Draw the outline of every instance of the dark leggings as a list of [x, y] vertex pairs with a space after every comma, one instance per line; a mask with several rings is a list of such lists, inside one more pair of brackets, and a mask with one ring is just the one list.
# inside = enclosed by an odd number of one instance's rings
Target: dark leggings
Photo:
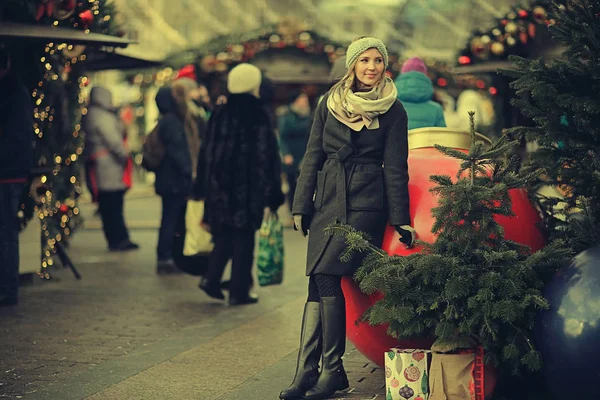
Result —
[[307, 302], [320, 302], [321, 297], [344, 297], [344, 295], [341, 286], [341, 280], [342, 276], [333, 275], [315, 274], [316, 275], [309, 275], [308, 296]]

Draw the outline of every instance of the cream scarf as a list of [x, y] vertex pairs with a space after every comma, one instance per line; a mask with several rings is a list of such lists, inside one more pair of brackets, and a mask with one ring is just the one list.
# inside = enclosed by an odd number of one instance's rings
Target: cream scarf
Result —
[[379, 129], [379, 123], [378, 116], [387, 112], [397, 99], [397, 90], [391, 78], [386, 76], [381, 82], [372, 89], [366, 92], [354, 92], [350, 89], [342, 102], [341, 99], [343, 93], [350, 82], [339, 86], [333, 91], [330, 94], [327, 101], [327, 106], [331, 113], [341, 122], [355, 131], [359, 131], [364, 127], [370, 130]]

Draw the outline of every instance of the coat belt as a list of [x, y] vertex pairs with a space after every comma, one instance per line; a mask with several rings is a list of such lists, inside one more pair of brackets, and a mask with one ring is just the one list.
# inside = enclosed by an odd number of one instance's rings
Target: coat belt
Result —
[[355, 150], [349, 146], [343, 145], [336, 153], [327, 155], [327, 159], [336, 161], [337, 167], [336, 192], [335, 206], [336, 218], [341, 223], [347, 223], [347, 193], [346, 170], [346, 164], [378, 165], [382, 165], [382, 160], [365, 157], [352, 156]]

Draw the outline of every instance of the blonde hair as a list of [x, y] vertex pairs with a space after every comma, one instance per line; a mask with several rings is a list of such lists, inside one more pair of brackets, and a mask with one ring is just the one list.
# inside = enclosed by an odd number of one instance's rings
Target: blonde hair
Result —
[[[351, 89], [358, 87], [358, 80], [355, 73], [356, 64], [357, 64], [360, 57], [358, 57], [348, 68], [345, 74], [337, 83], [333, 85], [329, 92], [330, 94], [336, 92], [340, 89], [344, 89], [343, 90], [340, 101], [343, 102]], [[361, 36], [356, 38], [351, 42], [353, 43], [369, 36]], [[383, 77], [385, 74], [385, 69], [382, 73], [380, 80], [377, 84], [378, 85], [383, 81]]]

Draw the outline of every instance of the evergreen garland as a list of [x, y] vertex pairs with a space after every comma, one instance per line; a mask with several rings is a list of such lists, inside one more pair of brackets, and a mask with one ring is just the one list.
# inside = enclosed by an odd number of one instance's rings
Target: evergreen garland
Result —
[[579, 252], [600, 243], [600, 100], [598, 96], [600, 92], [600, 0], [582, 0], [570, 3], [567, 8], [554, 1], [551, 5], [552, 16], [557, 22], [549, 28], [553, 38], [565, 46], [564, 59], [547, 64], [542, 60], [529, 60], [518, 57], [509, 58], [517, 67], [516, 71], [504, 70], [500, 72], [514, 79], [510, 86], [517, 90], [518, 97], [511, 102], [536, 123], [533, 127], [517, 127], [510, 130], [511, 134], [525, 136], [527, 140], [537, 142], [540, 148], [531, 154], [530, 168], [544, 170], [542, 183], [558, 185], [566, 192], [567, 218], [557, 218], [554, 208], [559, 201], [551, 198], [541, 197], [537, 200], [544, 207], [547, 225], [552, 238], [564, 238], [575, 251]]
[[515, 145], [504, 136], [486, 149], [483, 142], [475, 140], [473, 113], [470, 113], [472, 145], [468, 153], [436, 144], [437, 149], [448, 156], [462, 160], [456, 180], [446, 175], [433, 175], [430, 179], [438, 185], [430, 190], [439, 196], [439, 205], [431, 210], [435, 221], [432, 232], [438, 235], [434, 244], [423, 243], [424, 252], [407, 256], [391, 256], [368, 242], [366, 235], [347, 225], [336, 224], [328, 228], [329, 233], [345, 236], [347, 247], [341, 258], [348, 260], [356, 253], [363, 253], [364, 260], [355, 277], [364, 293], [369, 294], [380, 292], [385, 296], [366, 312], [362, 319], [374, 325], [389, 323], [388, 334], [400, 338], [431, 336], [448, 344], [458, 344], [474, 339], [486, 350], [486, 361], [509, 368], [517, 374], [522, 364], [530, 370], [538, 370], [541, 366], [540, 354], [534, 348], [531, 338], [536, 312], [548, 308], [548, 303], [542, 294], [543, 285], [570, 252], [558, 241], [532, 255], [529, 247], [504, 239], [504, 230], [494, 219], [495, 215], [513, 216], [509, 190], [522, 187], [538, 173], [523, 175], [516, 174], [516, 161], [499, 158]]

